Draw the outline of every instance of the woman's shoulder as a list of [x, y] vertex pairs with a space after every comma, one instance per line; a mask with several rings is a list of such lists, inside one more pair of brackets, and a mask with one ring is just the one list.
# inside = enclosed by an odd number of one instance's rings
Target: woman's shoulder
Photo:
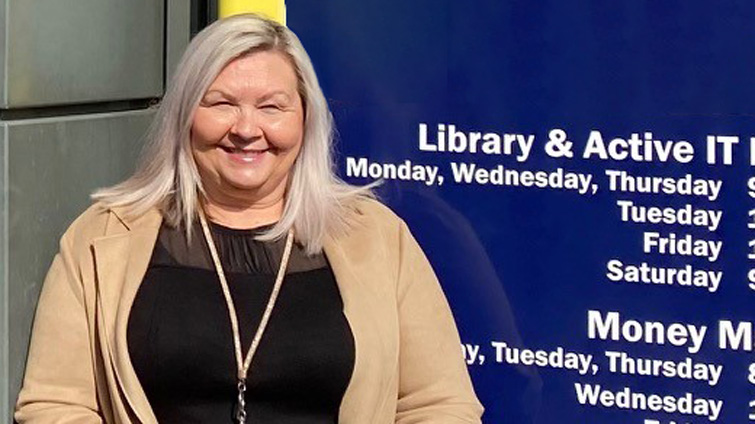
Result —
[[349, 209], [348, 229], [335, 238], [341, 243], [357, 250], [370, 249], [382, 250], [387, 246], [393, 248], [401, 245], [409, 230], [405, 223], [389, 206], [374, 198], [359, 198], [346, 205]]
[[359, 226], [366, 226], [375, 229], [398, 228], [404, 224], [403, 220], [390, 208], [380, 201], [372, 197], [361, 197], [356, 199], [348, 206], [352, 212], [353, 220], [357, 222]]
[[104, 231], [111, 216], [112, 212], [111, 208], [100, 202], [96, 202], [83, 211], [79, 216], [75, 218], [68, 228], [64, 236], [75, 237], [82, 236], [88, 234], [95, 236], [100, 235], [104, 235]]
[[66, 255], [73, 255], [74, 258], [81, 257], [85, 257], [95, 239], [104, 235], [111, 212], [109, 208], [100, 203], [94, 203], [87, 208], [74, 219], [63, 233], [59, 241], [60, 253]]
[[[86, 209], [76, 218], [73, 221], [63, 235], [62, 240], [75, 246], [87, 246], [92, 243], [95, 239], [127, 231], [137, 223], [142, 221], [142, 217], [133, 217], [128, 214], [127, 210], [116, 207], [112, 207], [102, 202], [95, 202]], [[148, 216], [159, 215], [158, 211], [150, 211], [143, 216]]]

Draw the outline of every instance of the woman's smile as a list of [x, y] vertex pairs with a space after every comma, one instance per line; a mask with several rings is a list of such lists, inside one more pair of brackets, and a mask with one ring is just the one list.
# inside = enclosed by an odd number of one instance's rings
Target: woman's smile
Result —
[[241, 147], [220, 145], [217, 147], [225, 152], [230, 161], [244, 165], [257, 164], [264, 159], [269, 150], [270, 149], [239, 148]]

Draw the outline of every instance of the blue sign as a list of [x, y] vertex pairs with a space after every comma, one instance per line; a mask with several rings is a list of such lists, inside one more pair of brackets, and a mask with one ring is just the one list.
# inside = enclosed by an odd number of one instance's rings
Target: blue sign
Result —
[[459, 324], [464, 353], [488, 423], [640, 423], [744, 423], [755, 420], [755, 365], [753, 325], [755, 314], [755, 48], [755, 5], [751, 2], [629, 1], [533, 2], [515, 1], [379, 0], [309, 2], [289, 0], [288, 22], [310, 53], [337, 123], [340, 172], [347, 181], [360, 184], [383, 178], [381, 197], [408, 223], [435, 268]]

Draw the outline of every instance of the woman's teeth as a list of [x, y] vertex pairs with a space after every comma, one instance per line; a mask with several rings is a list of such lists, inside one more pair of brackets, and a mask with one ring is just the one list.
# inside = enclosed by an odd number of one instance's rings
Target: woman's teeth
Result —
[[224, 151], [235, 156], [240, 158], [246, 161], [251, 161], [253, 160], [266, 151], [264, 150], [246, 150], [239, 148], [223, 146], [220, 146]]
[[257, 154], [262, 153], [265, 151], [263, 150], [251, 150], [253, 149], [246, 150], [239, 148], [232, 147], [220, 146], [222, 149], [229, 153], [238, 154]]

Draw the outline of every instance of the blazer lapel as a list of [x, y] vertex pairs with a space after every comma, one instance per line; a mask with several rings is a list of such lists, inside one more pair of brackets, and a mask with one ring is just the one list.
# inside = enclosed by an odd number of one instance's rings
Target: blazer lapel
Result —
[[131, 222], [122, 220], [122, 225], [108, 229], [108, 235], [93, 241], [93, 247], [96, 264], [98, 303], [97, 312], [103, 339], [106, 343], [107, 351], [119, 391], [123, 393], [124, 400], [130, 410], [120, 412], [126, 416], [136, 416], [141, 423], [156, 423], [157, 421], [137, 377], [130, 359], [127, 342], [127, 325], [132, 304], [148, 266], [162, 219], [158, 211], [152, 211]]
[[398, 336], [397, 319], [392, 318], [396, 313], [394, 298], [390, 296], [391, 291], [385, 284], [381, 284], [385, 271], [378, 266], [384, 263], [380, 258], [370, 257], [370, 251], [364, 246], [371, 246], [370, 242], [359, 237], [345, 236], [337, 240], [331, 239], [326, 240], [324, 251], [334, 273], [344, 305], [344, 313], [351, 328], [355, 345], [355, 362], [351, 378], [340, 407], [339, 421], [348, 423], [357, 422], [382, 422], [378, 417], [381, 408], [365, 408], [365, 405], [381, 406], [386, 402], [385, 395], [391, 391], [386, 389], [389, 385], [398, 383], [385, 378], [394, 374], [392, 364], [398, 364]]

